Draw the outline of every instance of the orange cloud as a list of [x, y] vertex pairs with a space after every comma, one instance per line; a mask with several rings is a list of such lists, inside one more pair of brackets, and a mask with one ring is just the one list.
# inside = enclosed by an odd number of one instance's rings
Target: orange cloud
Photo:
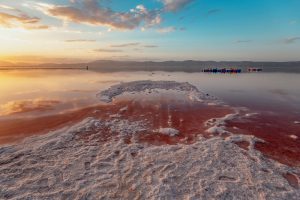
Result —
[[132, 9], [128, 12], [116, 12], [108, 8], [104, 8], [100, 6], [96, 0], [84, 0], [81, 7], [67, 6], [59, 6], [55, 5], [49, 6], [45, 6], [43, 9], [45, 13], [53, 17], [69, 21], [76, 23], [80, 23], [93, 25], [106, 26], [118, 29], [135, 29], [141, 25], [146, 26], [152, 26], [160, 23], [161, 21], [160, 14], [158, 10], [147, 10], [143, 5], [139, 5]]
[[93, 51], [97, 52], [112, 53], [116, 53], [123, 52], [123, 50], [115, 49], [96, 49]]
[[125, 44], [112, 45], [109, 47], [115, 47], [117, 48], [122, 47], [126, 47], [137, 46], [141, 43], [127, 43]]
[[50, 27], [48, 26], [39, 24], [40, 20], [39, 18], [35, 17], [31, 17], [24, 13], [20, 11], [17, 12], [20, 14], [11, 14], [3, 12], [0, 12], [0, 26], [6, 27], [9, 28], [18, 27], [22, 27], [26, 29], [47, 29]]

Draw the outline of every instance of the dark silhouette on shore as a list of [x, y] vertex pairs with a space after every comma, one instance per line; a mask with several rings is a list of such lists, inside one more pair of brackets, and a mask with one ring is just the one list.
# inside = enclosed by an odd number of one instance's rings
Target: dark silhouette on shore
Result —
[[208, 68], [206, 69], [205, 69], [201, 72], [208, 73], [223, 73], [223, 74], [227, 73], [234, 74], [241, 73], [242, 71], [242, 69], [232, 68], [221, 68], [223, 69], [215, 68]]

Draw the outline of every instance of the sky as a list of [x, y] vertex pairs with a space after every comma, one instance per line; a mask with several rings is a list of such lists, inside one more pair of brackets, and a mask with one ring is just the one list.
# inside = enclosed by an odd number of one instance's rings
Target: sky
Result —
[[17, 64], [24, 63], [72, 63], [99, 60], [135, 60], [139, 61], [150, 60], [154, 61], [177, 60], [254, 61], [295, 61], [300, 60], [300, 0], [43, 0], [0, 0], [0, 66], [9, 63]]

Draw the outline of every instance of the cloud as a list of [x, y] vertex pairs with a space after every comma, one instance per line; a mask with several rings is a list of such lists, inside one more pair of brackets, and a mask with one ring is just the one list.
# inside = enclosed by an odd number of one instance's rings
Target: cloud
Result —
[[33, 55], [26, 55], [26, 51], [23, 55], [13, 55], [4, 57], [5, 61], [7, 61], [19, 66], [24, 64], [29, 66], [30, 65], [34, 65], [48, 63], [55, 63], [66, 64], [77, 63], [81, 63], [89, 61], [88, 59], [78, 58], [78, 56], [76, 57], [66, 57], [62, 55], [63, 56], [59, 57], [48, 55], [41, 55], [37, 54]]
[[2, 4], [0, 4], [0, 9], [13, 10], [15, 10], [15, 8]]
[[144, 50], [140, 48], [135, 48], [131, 50], [141, 52]]
[[49, 27], [50, 26], [40, 24], [40, 18], [36, 17], [31, 17], [25, 13], [17, 9], [3, 5], [0, 7], [10, 11], [9, 13], [5, 12], [0, 12], [0, 26], [8, 28], [22, 27], [23, 28], [31, 30], [34, 29], [48, 29]]
[[80, 39], [75, 39], [71, 40], [66, 40], [64, 41], [70, 43], [81, 42], [96, 42], [96, 40]]
[[26, 15], [19, 16], [6, 13], [2, 12], [0, 12], [0, 22], [2, 25], [11, 26], [14, 20], [15, 21], [19, 22], [23, 24], [29, 24], [36, 23], [40, 20], [39, 19], [34, 17], [30, 17]]
[[166, 27], [157, 29], [158, 34], [159, 33], [164, 33], [162, 34], [173, 32], [177, 29], [176, 28], [172, 26], [168, 26], [170, 27]]
[[35, 26], [27, 26], [23, 28], [26, 28], [28, 30], [42, 30], [51, 28], [47, 25], [37, 25]]
[[168, 11], [172, 12], [177, 11], [183, 8], [192, 2], [196, 0], [160, 0], [164, 5], [166, 11]]
[[97, 52], [110, 53], [116, 53], [123, 52], [123, 50], [115, 49], [96, 49], [93, 51]]
[[234, 43], [248, 43], [252, 42], [252, 40], [238, 40]]
[[[107, 48], [105, 48], [95, 49], [94, 52], [111, 53], [117, 53], [124, 52], [124, 49], [119, 49], [120, 48], [125, 48], [126, 46], [126, 50], [140, 51], [138, 52], [140, 52], [147, 48], [155, 48], [159, 47], [157, 45], [145, 44], [145, 45], [138, 42], [133, 42], [131, 43], [127, 43], [121, 44], [111, 45]], [[116, 49], [117, 47], [118, 49]]]
[[222, 11], [221, 9], [213, 9], [209, 10], [206, 14], [206, 16], [208, 16], [218, 13]]
[[45, 111], [54, 109], [54, 105], [55, 106], [62, 102], [56, 100], [36, 99], [29, 100], [11, 101], [7, 103], [0, 106], [1, 115], [8, 115], [20, 113], [24, 113], [38, 111]]
[[158, 48], [158, 46], [156, 45], [144, 45], [145, 48]]
[[284, 43], [287, 44], [291, 44], [297, 42], [299, 39], [300, 41], [300, 37], [291, 37], [293, 38], [288, 38], [284, 40]]
[[112, 28], [119, 29], [131, 30], [139, 27], [140, 26], [150, 27], [161, 23], [160, 10], [149, 10], [142, 5], [138, 5], [134, 8], [127, 12], [120, 12], [114, 11], [109, 8], [105, 8], [100, 6], [96, 0], [83, 0], [82, 3], [77, 3], [71, 6], [45, 5], [39, 4], [39, 9], [43, 11], [47, 15], [67, 21], [81, 24], [85, 24], [99, 26], [104, 26]]
[[134, 43], [127, 43], [114, 45], [110, 45], [110, 47], [115, 48], [131, 47], [137, 47], [132, 49], [134, 50], [137, 51], [142, 50], [141, 48], [156, 48], [159, 46], [155, 45], [144, 45], [140, 43], [136, 42]]
[[141, 44], [139, 43], [126, 43], [126, 44], [113, 45], [109, 46], [111, 47], [117, 48], [122, 47], [120, 48], [124, 47], [128, 47], [137, 46]]
[[115, 58], [119, 58], [120, 59], [125, 58], [129, 58], [131, 56], [127, 55], [115, 55], [110, 57]]

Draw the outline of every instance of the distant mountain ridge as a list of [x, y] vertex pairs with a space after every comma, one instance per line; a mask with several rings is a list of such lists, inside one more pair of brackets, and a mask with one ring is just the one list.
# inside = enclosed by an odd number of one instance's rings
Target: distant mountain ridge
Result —
[[124, 61], [102, 60], [93, 61], [93, 62], [70, 64], [61, 64], [49, 63], [30, 66], [19, 66], [26, 69], [26, 67], [33, 68], [85, 68], [88, 66], [90, 70], [105, 72], [128, 71], [166, 71], [197, 72], [201, 72], [205, 68], [212, 68], [216, 67], [221, 68], [229, 68], [231, 67], [240, 68], [244, 71], [251, 67], [256, 67], [263, 68], [263, 72], [296, 72], [300, 73], [300, 61], [290, 62], [263, 62], [241, 61], [196, 61], [192, 60], [180, 61], [163, 61], [159, 62], [151, 61]]

